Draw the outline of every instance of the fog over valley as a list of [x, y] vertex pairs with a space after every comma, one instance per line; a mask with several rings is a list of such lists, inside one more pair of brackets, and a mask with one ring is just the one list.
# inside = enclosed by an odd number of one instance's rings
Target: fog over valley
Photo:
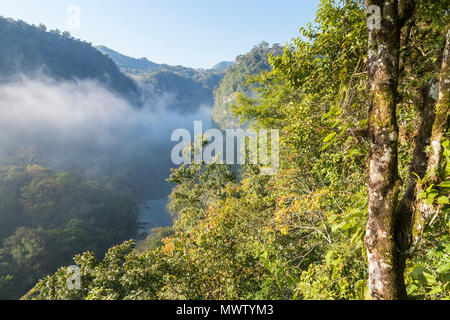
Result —
[[36, 158], [46, 165], [63, 170], [80, 170], [87, 174], [96, 168], [106, 170], [125, 164], [144, 170], [145, 176], [151, 180], [152, 176], [159, 175], [163, 172], [168, 175], [170, 166], [171, 132], [178, 128], [192, 129], [194, 120], [201, 120], [207, 125], [210, 121], [210, 106], [199, 106], [196, 111], [181, 113], [165, 109], [166, 103], [163, 97], [150, 101], [145, 101], [142, 107], [138, 108], [131, 105], [124, 99], [112, 93], [97, 82], [88, 80], [72, 81], [55, 81], [49, 78], [39, 78], [31, 79], [24, 76], [21, 80], [6, 84], [0, 85], [0, 111], [2, 115], [0, 119], [0, 156], [3, 161], [19, 156], [18, 152], [27, 150], [36, 153]]
[[450, 300], [450, 121], [450, 47], [449, 0], [283, 0], [279, 2], [259, 1], [132, 1], [81, 0], [74, 4], [58, 0], [3, 0], [0, 10], [0, 300], [176, 300], [170, 304], [159, 301], [150, 305], [151, 311], [162, 311], [168, 318], [234, 316], [289, 318], [287, 306], [300, 310], [304, 300]]

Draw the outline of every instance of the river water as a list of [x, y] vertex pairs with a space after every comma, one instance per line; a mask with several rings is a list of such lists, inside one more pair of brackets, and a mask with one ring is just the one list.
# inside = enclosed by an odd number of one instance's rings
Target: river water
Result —
[[172, 220], [169, 214], [166, 209], [167, 202], [167, 198], [160, 199], [143, 201], [138, 207], [139, 208], [138, 223], [138, 233], [139, 235], [143, 233], [150, 234], [152, 229], [158, 227], [163, 227], [172, 225]]
[[[213, 127], [210, 108], [199, 108], [198, 112], [173, 116], [173, 113], [168, 113], [166, 119], [160, 119], [162, 123], [160, 128], [162, 133], [160, 136], [162, 141], [158, 141], [159, 149], [153, 148], [154, 152], [148, 155], [148, 165], [140, 168], [140, 172], [148, 171], [145, 175], [147, 182], [145, 188], [146, 191], [142, 192], [138, 198], [142, 199], [138, 205], [139, 211], [137, 223], [138, 224], [137, 239], [142, 240], [155, 228], [168, 226], [172, 225], [173, 221], [166, 208], [168, 201], [168, 197], [171, 192], [172, 186], [166, 180], [170, 174], [170, 168], [176, 167], [171, 161], [171, 149], [179, 142], [171, 142], [171, 135], [174, 130], [181, 128], [189, 130], [193, 138], [194, 121], [202, 121], [204, 131]], [[163, 165], [153, 165], [156, 163], [163, 163]]]

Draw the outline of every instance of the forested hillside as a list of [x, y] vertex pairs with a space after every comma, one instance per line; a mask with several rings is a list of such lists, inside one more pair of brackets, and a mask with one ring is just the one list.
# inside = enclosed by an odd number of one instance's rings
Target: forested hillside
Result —
[[213, 120], [223, 129], [235, 127], [239, 126], [239, 120], [234, 117], [229, 107], [235, 102], [235, 95], [239, 93], [252, 97], [255, 95], [252, 85], [247, 85], [247, 81], [249, 77], [265, 71], [270, 71], [269, 56], [277, 56], [283, 53], [284, 48], [277, 44], [270, 47], [268, 43], [262, 42], [248, 53], [237, 57], [235, 64], [226, 69], [226, 73], [224, 78], [214, 93], [215, 102], [212, 114]]
[[149, 73], [157, 71], [169, 71], [174, 72], [186, 77], [193, 77], [197, 74], [203, 72], [215, 72], [219, 73], [224, 72], [226, 68], [234, 64], [234, 62], [230, 62], [224, 61], [217, 64], [210, 69], [205, 70], [201, 69], [195, 69], [178, 65], [179, 66], [172, 66], [165, 64], [160, 64], [150, 61], [145, 57], [137, 59], [124, 55], [105, 46], [96, 46], [95, 48], [112, 59], [117, 65], [120, 68], [126, 73], [135, 74]]
[[[265, 45], [240, 58], [236, 66], [229, 70], [217, 96], [221, 100], [240, 90], [232, 109], [234, 116], [248, 122], [256, 129], [280, 129], [280, 170], [273, 176], [262, 176], [258, 165], [244, 165], [237, 171], [221, 164], [197, 164], [174, 169], [169, 181], [175, 184], [169, 206], [176, 219], [173, 230], [160, 230], [138, 251], [133, 241], [111, 248], [104, 258], [87, 251], [73, 260], [81, 267], [81, 290], [67, 290], [67, 267], [43, 279], [26, 295], [26, 299], [404, 299], [450, 299], [449, 179], [450, 173], [449, 161], [450, 27], [448, 0], [348, 0], [344, 1], [322, 0], [314, 23], [301, 30], [301, 34], [278, 56], [269, 58], [270, 68], [262, 60], [271, 49]], [[243, 87], [242, 80], [251, 73], [250, 89]]]
[[138, 59], [129, 57], [119, 53], [104, 46], [96, 46], [95, 48], [99, 51], [113, 60], [119, 68], [128, 73], [137, 73], [153, 71], [159, 70], [163, 66], [156, 63], [150, 61], [146, 58], [142, 58]]
[[0, 17], [0, 81], [4, 82], [19, 74], [35, 77], [47, 76], [58, 80], [83, 80], [88, 79], [97, 81], [110, 90], [128, 99], [134, 104], [139, 104], [139, 90], [133, 80], [122, 74], [113, 61], [100, 53], [89, 43], [75, 39], [67, 32], [62, 33], [57, 30], [48, 31], [44, 25], [37, 27], [19, 20], [7, 19]]
[[97, 49], [104, 54], [110, 57], [120, 67], [122, 71], [141, 84], [146, 90], [149, 99], [155, 101], [155, 100], [165, 98], [166, 109], [182, 112], [195, 112], [200, 105], [213, 106], [214, 100], [213, 92], [223, 78], [227, 67], [233, 63], [229, 62], [223, 62], [212, 68], [207, 70], [199, 69], [194, 69], [182, 66], [170, 66], [166, 64], [157, 64], [145, 58], [138, 59], [129, 57], [121, 54], [104, 46], [98, 46]]
[[70, 264], [72, 256], [88, 249], [101, 255], [111, 246], [131, 238], [135, 234], [136, 226], [137, 208], [128, 190], [116, 184], [112, 180], [98, 181], [89, 181], [76, 174], [65, 172], [58, 172], [36, 165], [0, 166], [0, 241], [3, 245], [0, 249], [0, 299], [18, 299], [41, 278], [57, 270], [61, 265]]
[[227, 68], [234, 65], [236, 63], [234, 62], [223, 61], [213, 66], [212, 70], [214, 70], [220, 72], [225, 72]]
[[[48, 118], [58, 118], [56, 125], [61, 128], [58, 134], [67, 150], [77, 148], [73, 143], [83, 145], [84, 141], [68, 138], [75, 130], [60, 124], [68, 120], [62, 109], [71, 110], [82, 119], [84, 110], [92, 109], [102, 104], [101, 100], [86, 97], [97, 89], [103, 99], [122, 102], [126, 107], [133, 109], [129, 101], [137, 107], [140, 103], [140, 93], [134, 81], [122, 74], [113, 61], [96, 50], [88, 43], [73, 39], [67, 32], [47, 31], [45, 26], [35, 27], [24, 22], [0, 17], [0, 75], [1, 93], [0, 182], [0, 299], [18, 299], [31, 288], [40, 278], [56, 271], [61, 265], [70, 264], [72, 256], [88, 249], [102, 256], [109, 247], [133, 237], [136, 231], [137, 206], [128, 187], [105, 175], [106, 165], [97, 161], [96, 168], [81, 167], [80, 159], [58, 160], [42, 130], [52, 131]], [[83, 98], [83, 105], [73, 96], [73, 101], [64, 101], [69, 96], [57, 92], [57, 84], [69, 87]], [[38, 114], [47, 115], [45, 124], [39, 123]], [[85, 158], [93, 154], [93, 150], [85, 152]], [[43, 84], [38, 88], [25, 84]], [[49, 168], [51, 162], [59, 169]], [[83, 151], [75, 152], [79, 159]], [[75, 169], [74, 161], [80, 165]], [[84, 122], [95, 120], [86, 118]], [[20, 119], [17, 124], [12, 119]], [[49, 135], [54, 138], [55, 131]], [[16, 98], [22, 99], [18, 104]], [[102, 126], [97, 122], [96, 127]]]

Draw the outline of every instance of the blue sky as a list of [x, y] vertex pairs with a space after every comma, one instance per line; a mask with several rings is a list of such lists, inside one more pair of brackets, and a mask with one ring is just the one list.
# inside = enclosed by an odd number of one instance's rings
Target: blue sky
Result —
[[[256, 0], [91, 0], [1, 0], [0, 15], [36, 24], [43, 23], [49, 28], [70, 31], [73, 36], [91, 42], [95, 45], [105, 45], [124, 54], [135, 57], [145, 57], [156, 62], [200, 68], [208, 68], [221, 61], [234, 59], [237, 55], [247, 52], [255, 45], [262, 41], [285, 44], [298, 35], [299, 28], [313, 21], [320, 0], [282, 0], [276, 1]], [[69, 29], [66, 24], [70, 16], [66, 9], [72, 5], [77, 5], [81, 10], [80, 29]]]

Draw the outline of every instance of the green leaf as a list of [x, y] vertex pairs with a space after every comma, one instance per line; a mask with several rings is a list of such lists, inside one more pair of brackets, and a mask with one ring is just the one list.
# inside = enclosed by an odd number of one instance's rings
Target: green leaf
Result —
[[330, 141], [336, 136], [336, 132], [334, 132], [330, 134], [322, 141], [325, 143]]
[[418, 286], [415, 284], [411, 284], [408, 290], [408, 294], [410, 295], [414, 293], [416, 290], [417, 292]]
[[323, 147], [322, 146], [321, 151], [323, 151], [329, 147], [331, 145], [332, 145], [333, 142], [332, 141], [328, 143]]
[[430, 292], [427, 293], [431, 295], [434, 294], [442, 292], [442, 288], [439, 286], [434, 287]]
[[440, 184], [437, 186], [444, 188], [450, 188], [450, 181], [445, 181]]
[[426, 268], [419, 266], [418, 266], [414, 268], [414, 269], [411, 273], [411, 277], [415, 280], [420, 284], [426, 286], [436, 283], [436, 279], [435, 278]]
[[427, 198], [427, 192], [426, 192], [422, 190], [422, 192], [421, 190], [417, 196], [418, 199], [423, 199]]
[[426, 200], [426, 204], [429, 205], [433, 204], [435, 196], [429, 196]]
[[443, 204], [449, 204], [449, 198], [445, 196], [442, 196], [438, 198], [437, 203], [442, 205]]

